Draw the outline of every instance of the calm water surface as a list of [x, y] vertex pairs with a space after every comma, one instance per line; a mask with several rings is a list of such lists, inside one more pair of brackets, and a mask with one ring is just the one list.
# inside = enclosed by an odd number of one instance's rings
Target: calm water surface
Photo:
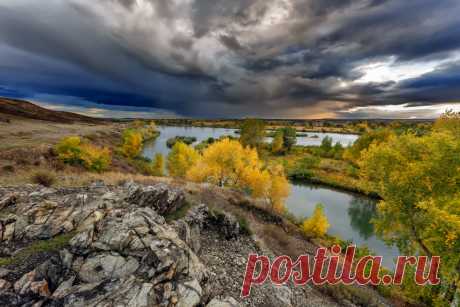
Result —
[[[383, 264], [389, 268], [393, 268], [393, 258], [398, 255], [398, 249], [386, 246], [383, 241], [375, 236], [373, 226], [370, 221], [375, 215], [375, 201], [370, 198], [316, 185], [293, 182], [291, 186], [291, 193], [286, 202], [287, 209], [296, 216], [300, 218], [311, 216], [317, 203], [322, 203], [329, 222], [331, 226], [328, 233], [339, 237], [345, 240], [351, 240], [359, 246], [366, 245], [375, 253], [384, 257]], [[163, 126], [159, 128], [161, 134], [156, 140], [145, 144], [143, 155], [152, 159], [156, 152], [166, 156], [170, 150], [166, 145], [167, 139], [177, 136], [190, 136], [198, 138], [196, 144], [210, 137], [217, 138], [225, 135], [238, 136], [236, 129]], [[340, 142], [345, 146], [353, 143], [359, 137], [355, 135], [325, 133], [308, 133], [308, 137], [297, 137], [297, 145], [319, 145], [324, 137], [329, 136], [333, 138], [333, 142]], [[315, 134], [319, 138], [310, 138]]]
[[371, 219], [375, 217], [376, 211], [376, 200], [367, 197], [351, 193], [335, 190], [330, 188], [317, 185], [297, 182], [291, 182], [291, 193], [286, 202], [286, 206], [289, 211], [296, 216], [302, 218], [311, 216], [315, 208], [316, 204], [320, 203], [324, 205], [324, 211], [331, 226], [328, 231], [328, 234], [337, 236], [344, 240], [350, 240], [359, 246], [367, 245], [375, 254], [383, 256], [383, 264], [389, 268], [393, 268], [393, 259], [399, 255], [397, 247], [389, 247], [380, 239], [375, 234]]
[[[170, 149], [166, 145], [166, 141], [170, 138], [177, 136], [188, 136], [197, 138], [196, 144], [210, 137], [217, 138], [227, 135], [236, 137], [240, 136], [236, 133], [237, 129], [213, 128], [187, 127], [163, 126], [157, 127], [161, 133], [157, 140], [146, 143], [144, 150], [144, 156], [151, 158], [156, 153], [162, 153], [163, 155], [167, 155]], [[311, 132], [306, 134], [309, 136], [301, 136], [297, 137], [297, 145], [306, 146], [320, 146], [322, 139], [328, 136], [332, 138], [334, 144], [338, 142], [345, 146], [351, 145], [359, 136], [352, 134], [322, 133]], [[271, 138], [267, 138], [267, 142], [271, 142]]]

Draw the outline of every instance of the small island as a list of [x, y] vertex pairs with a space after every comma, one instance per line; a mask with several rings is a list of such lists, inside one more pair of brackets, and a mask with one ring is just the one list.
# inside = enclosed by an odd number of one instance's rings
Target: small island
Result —
[[168, 148], [172, 148], [177, 142], [181, 142], [187, 145], [190, 145], [197, 141], [197, 139], [196, 137], [180, 136], [176, 136], [167, 140], [166, 144]]

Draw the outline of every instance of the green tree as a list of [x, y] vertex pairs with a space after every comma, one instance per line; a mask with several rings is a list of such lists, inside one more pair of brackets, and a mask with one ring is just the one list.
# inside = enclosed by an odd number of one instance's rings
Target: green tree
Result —
[[277, 154], [279, 154], [283, 152], [284, 147], [283, 138], [283, 134], [281, 131], [277, 131], [274, 136], [271, 146], [272, 153]]
[[245, 119], [242, 124], [241, 127], [240, 141], [243, 146], [249, 146], [253, 148], [260, 148], [264, 141], [265, 135], [265, 124], [263, 120], [257, 119]]
[[458, 295], [460, 272], [460, 136], [454, 133], [449, 129], [442, 129], [421, 137], [411, 134], [390, 137], [388, 141], [378, 144], [371, 144], [369, 149], [362, 152], [359, 164], [361, 168], [361, 177], [364, 187], [377, 191], [384, 200], [378, 204], [378, 217], [375, 221], [376, 231], [388, 242], [397, 245], [405, 254], [436, 255], [440, 255], [442, 259], [441, 274], [441, 280], [446, 283], [446, 292], [441, 295], [445, 301], [452, 301], [456, 290]]
[[321, 143], [320, 148], [323, 152], [327, 153], [331, 151], [332, 147], [332, 141], [333, 143], [332, 137], [327, 136], [323, 138]]
[[283, 137], [283, 147], [285, 151], [285, 152], [289, 152], [294, 145], [295, 145], [297, 141], [296, 136], [296, 131], [294, 128], [290, 127], [285, 127], [277, 130], [277, 133], [282, 133]]
[[386, 129], [379, 129], [366, 132], [359, 137], [354, 143], [354, 144], [346, 149], [344, 154], [344, 158], [350, 161], [358, 161], [360, 158], [362, 152], [370, 147], [371, 144], [379, 144], [388, 140], [390, 137], [395, 135], [394, 131], [384, 128]]
[[187, 171], [196, 163], [199, 158], [198, 152], [192, 147], [185, 144], [181, 142], [177, 142], [173, 147], [168, 156], [167, 168], [170, 176], [175, 177], [181, 178], [185, 178]]

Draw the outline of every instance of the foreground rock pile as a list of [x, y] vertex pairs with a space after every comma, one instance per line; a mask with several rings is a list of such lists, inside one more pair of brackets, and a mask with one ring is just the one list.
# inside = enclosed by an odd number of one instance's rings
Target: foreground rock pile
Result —
[[203, 302], [203, 287], [208, 279], [209, 272], [194, 252], [179, 236], [175, 229], [167, 224], [162, 215], [181, 206], [185, 200], [182, 192], [162, 184], [152, 187], [141, 187], [131, 183], [123, 187], [109, 189], [101, 184], [83, 189], [37, 189], [31, 186], [23, 189], [2, 189], [0, 193], [2, 214], [0, 218], [2, 227], [0, 233], [2, 240], [0, 252], [2, 257], [11, 256], [14, 260], [15, 253], [30, 242], [52, 238], [67, 233], [74, 234], [65, 248], [46, 255], [32, 264], [31, 270], [19, 275], [23, 265], [2, 267], [0, 271], [0, 306], [195, 306], [206, 303], [210, 306], [236, 306], [237, 302], [231, 298], [213, 298], [208, 302]]
[[[261, 251], [252, 237], [242, 233], [237, 219], [229, 213], [212, 211], [204, 204], [195, 206], [181, 219], [167, 223], [164, 217], [182, 207], [186, 201], [186, 195], [182, 190], [162, 183], [151, 186], [142, 186], [131, 182], [121, 186], [106, 186], [102, 183], [96, 183], [88, 187], [53, 189], [30, 185], [19, 188], [0, 188], [0, 306], [201, 306], [217, 307], [248, 306], [337, 306], [327, 298], [309, 287], [295, 288], [289, 285], [276, 287], [269, 284], [255, 289], [248, 299], [240, 300], [239, 293], [244, 274], [246, 257], [250, 253], [271, 253], [267, 250]], [[12, 260], [8, 263], [1, 263], [5, 259]]]

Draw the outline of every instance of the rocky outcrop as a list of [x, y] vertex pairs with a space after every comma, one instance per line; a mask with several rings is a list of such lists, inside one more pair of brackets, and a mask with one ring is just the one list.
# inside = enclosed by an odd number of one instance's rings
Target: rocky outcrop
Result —
[[195, 253], [199, 253], [201, 249], [201, 241], [200, 237], [203, 229], [210, 229], [222, 235], [226, 240], [238, 238], [240, 231], [240, 225], [236, 218], [231, 213], [217, 212], [208, 209], [207, 205], [201, 204], [191, 209], [185, 217], [173, 224], [181, 239], [189, 245]]
[[[168, 224], [163, 216], [175, 211], [186, 203], [186, 194], [180, 189], [164, 184], [149, 186], [138, 185], [131, 182], [123, 186], [106, 186], [100, 181], [87, 187], [53, 189], [30, 185], [19, 188], [0, 188], [0, 203], [3, 209], [0, 213], [0, 257], [10, 256], [12, 260], [37, 242], [41, 242], [41, 249], [18, 262], [0, 268], [0, 306], [185, 306], [231, 307], [244, 305], [255, 306], [309, 306], [305, 292], [294, 290], [287, 286], [278, 287], [268, 286], [255, 289], [249, 300], [237, 301], [244, 273], [246, 257], [250, 253], [261, 252], [253, 239], [247, 235], [242, 235], [238, 220], [231, 214], [210, 209], [204, 204], [195, 206], [181, 219]], [[64, 237], [69, 239], [57, 248], [51, 243]], [[315, 305], [325, 305], [322, 300], [311, 300]], [[42, 249], [48, 243], [51, 249]]]
[[185, 196], [183, 191], [179, 189], [171, 187], [165, 184], [158, 184], [155, 186], [140, 186], [132, 183], [127, 185], [128, 191], [129, 189], [128, 201], [137, 205], [138, 206], [143, 207], [147, 206], [153, 209], [158, 213], [162, 215], [172, 212], [184, 205], [185, 200]]
[[83, 189], [40, 189], [13, 195], [9, 190], [2, 190], [2, 204], [11, 207], [9, 213], [3, 217], [2, 246], [9, 246], [14, 251], [14, 246], [23, 243], [52, 238], [64, 233], [75, 233], [65, 248], [16, 280], [0, 279], [0, 306], [36, 305], [51, 306], [109, 306], [195, 306], [201, 303], [203, 294], [202, 286], [207, 282], [209, 272], [194, 252], [178, 235], [174, 228], [168, 225], [160, 212], [165, 213], [175, 209], [183, 204], [184, 196], [182, 191], [163, 185], [144, 187], [131, 183], [123, 187], [109, 188], [99, 184]]

